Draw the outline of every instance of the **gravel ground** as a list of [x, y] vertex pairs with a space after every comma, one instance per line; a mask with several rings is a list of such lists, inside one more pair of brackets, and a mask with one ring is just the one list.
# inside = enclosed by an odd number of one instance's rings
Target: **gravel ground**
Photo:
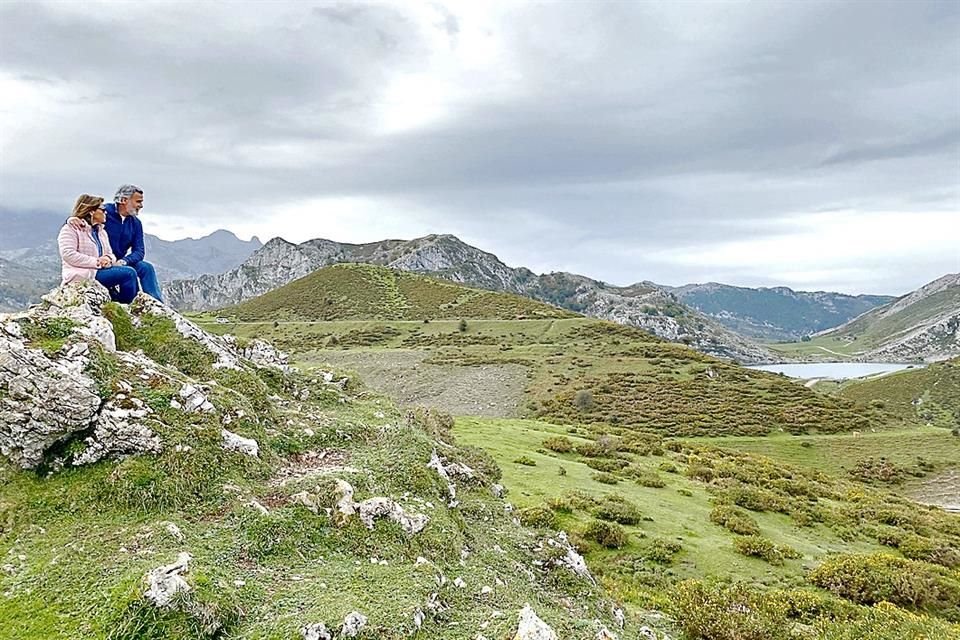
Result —
[[949, 511], [960, 513], [960, 469], [951, 469], [924, 479], [908, 487], [907, 493], [910, 498], [923, 504], [939, 506]]
[[493, 417], [515, 417], [519, 415], [527, 382], [525, 366], [515, 364], [464, 366], [423, 364], [423, 360], [431, 355], [428, 351], [386, 351], [329, 351], [315, 352], [311, 356], [309, 364], [329, 364], [338, 368], [356, 371], [367, 386], [389, 397], [402, 406], [424, 405], [442, 409], [454, 415]]

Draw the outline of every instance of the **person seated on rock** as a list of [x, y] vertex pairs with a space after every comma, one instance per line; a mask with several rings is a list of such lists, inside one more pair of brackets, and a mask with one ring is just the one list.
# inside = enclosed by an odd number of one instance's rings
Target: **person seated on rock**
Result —
[[59, 253], [62, 259], [62, 284], [78, 281], [94, 279], [108, 289], [112, 300], [122, 303], [130, 303], [138, 293], [137, 272], [133, 267], [119, 264], [111, 249], [110, 241], [104, 226], [106, 215], [103, 197], [82, 194], [77, 199], [69, 222], [63, 225], [58, 236]]
[[[159, 301], [163, 301], [159, 283], [154, 266], [145, 260], [145, 249], [143, 228], [138, 216], [143, 206], [143, 190], [136, 185], [126, 184], [120, 186], [115, 193], [114, 202], [105, 205], [106, 217], [105, 228], [110, 238], [112, 251], [118, 257], [120, 266], [129, 266], [136, 270], [141, 288], [144, 292]], [[79, 222], [68, 221], [76, 228], [80, 226]]]

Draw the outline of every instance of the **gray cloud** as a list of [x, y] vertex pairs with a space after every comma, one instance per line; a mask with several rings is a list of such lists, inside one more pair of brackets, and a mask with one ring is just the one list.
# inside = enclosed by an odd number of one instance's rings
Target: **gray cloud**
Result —
[[[148, 205], [186, 225], [201, 210], [206, 226], [270, 216], [273, 207], [335, 198], [368, 199], [414, 231], [455, 232], [516, 263], [543, 270], [568, 268], [621, 283], [650, 278], [677, 285], [689, 277], [765, 285], [776, 265], [730, 269], [719, 263], [696, 270], [645, 258], [662, 246], [703, 247], [736, 239], [772, 237], [783, 229], [773, 222], [831, 210], [880, 211], [960, 211], [960, 7], [951, 2], [592, 3], [526, 3], [495, 5], [487, 21], [439, 3], [414, 9], [400, 3], [244, 3], [208, 5], [154, 4], [124, 12], [80, 12], [58, 4], [1, 4], [0, 72], [34, 97], [36, 111], [2, 107], [16, 122], [0, 152], [0, 197], [27, 207], [64, 208], [80, 190], [102, 190], [129, 179], [148, 185]], [[435, 100], [413, 93], [413, 112], [437, 107], [442, 114], [401, 130], [384, 130], [381, 115], [400, 109], [391, 83], [418, 74], [434, 78], [443, 90]], [[902, 267], [896, 280], [836, 279], [836, 287], [906, 290], [960, 266], [960, 256], [940, 255], [922, 272]], [[472, 68], [463, 53], [478, 40], [497, 43], [496, 59]], [[268, 231], [298, 240], [298, 229], [275, 228]]]

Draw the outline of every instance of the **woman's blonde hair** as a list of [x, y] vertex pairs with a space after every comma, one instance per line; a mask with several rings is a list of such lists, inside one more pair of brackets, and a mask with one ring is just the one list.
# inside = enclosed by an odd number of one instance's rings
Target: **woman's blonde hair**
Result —
[[82, 194], [77, 198], [72, 212], [71, 217], [76, 217], [88, 221], [88, 223], [93, 212], [100, 208], [104, 201], [103, 197], [86, 194]]

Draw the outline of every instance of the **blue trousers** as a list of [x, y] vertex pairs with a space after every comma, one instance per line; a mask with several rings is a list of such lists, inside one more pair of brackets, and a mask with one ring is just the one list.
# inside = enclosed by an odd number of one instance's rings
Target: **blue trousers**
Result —
[[138, 291], [137, 274], [134, 268], [127, 266], [115, 266], [98, 270], [95, 277], [98, 282], [107, 288], [113, 301], [127, 304], [133, 301]]
[[140, 283], [142, 290], [147, 294], [161, 302], [163, 301], [158, 280], [154, 266], [150, 263], [145, 261], [141, 261], [133, 265]]

